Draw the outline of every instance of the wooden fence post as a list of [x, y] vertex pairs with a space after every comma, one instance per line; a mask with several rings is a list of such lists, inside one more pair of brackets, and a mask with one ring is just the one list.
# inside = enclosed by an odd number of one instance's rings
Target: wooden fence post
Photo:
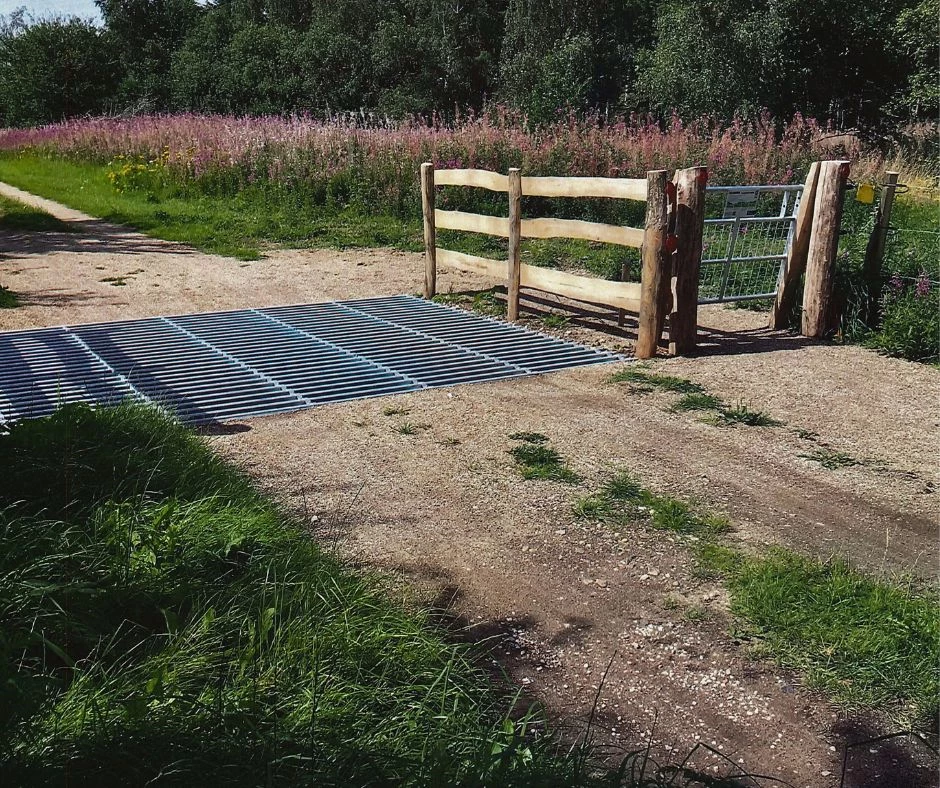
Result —
[[819, 162], [812, 162], [804, 186], [794, 228], [793, 236], [783, 272], [778, 282], [776, 298], [770, 314], [769, 328], [775, 330], [787, 328], [795, 300], [799, 281], [806, 269], [813, 219], [820, 164]]
[[425, 274], [424, 297], [430, 299], [436, 295], [436, 238], [435, 215], [435, 186], [434, 165], [429, 162], [421, 163], [420, 171], [425, 249]]
[[820, 167], [808, 253], [803, 300], [802, 334], [809, 337], [819, 338], [829, 333], [830, 328], [833, 284], [845, 190], [849, 172], [849, 161], [825, 161]]
[[669, 321], [670, 355], [694, 353], [697, 342], [697, 313], [705, 211], [705, 195], [708, 173], [706, 167], [694, 167], [678, 171], [675, 176], [677, 191], [675, 229], [677, 248], [673, 259], [674, 299]]
[[638, 334], [635, 352], [636, 358], [645, 359], [655, 356], [665, 316], [662, 311], [666, 296], [671, 286], [671, 271], [664, 247], [667, 229], [666, 170], [648, 171], [647, 182], [647, 201], [645, 231], [641, 253], [642, 259], [641, 281], [642, 285]]
[[888, 231], [890, 227], [890, 220], [899, 174], [889, 170], [886, 174], [887, 181], [883, 186], [880, 204], [876, 216], [875, 224], [867, 245], [863, 269], [863, 275], [867, 290], [866, 307], [864, 317], [865, 324], [870, 328], [875, 328], [878, 320], [878, 308], [881, 286], [881, 273]]
[[521, 254], [520, 250], [521, 236], [521, 170], [517, 168], [510, 168], [508, 174], [509, 220], [508, 245], [508, 305], [507, 314], [508, 320], [514, 322], [518, 320], [519, 313], [521, 267]]

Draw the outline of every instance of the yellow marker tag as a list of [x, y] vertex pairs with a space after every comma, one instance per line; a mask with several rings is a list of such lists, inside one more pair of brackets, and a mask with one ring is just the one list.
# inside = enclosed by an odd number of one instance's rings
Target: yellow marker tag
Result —
[[861, 203], [866, 204], [871, 204], [874, 202], [875, 192], [874, 184], [867, 182], [858, 185], [856, 193], [856, 200]]

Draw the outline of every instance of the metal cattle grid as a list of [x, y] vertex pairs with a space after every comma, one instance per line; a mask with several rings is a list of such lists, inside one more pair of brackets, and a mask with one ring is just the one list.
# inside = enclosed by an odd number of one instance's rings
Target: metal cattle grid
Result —
[[253, 309], [0, 333], [0, 423], [46, 415], [63, 403], [113, 404], [128, 398], [152, 403], [174, 412], [184, 422], [201, 423], [300, 410], [322, 404], [476, 382], [499, 380], [621, 359], [615, 354], [557, 339], [516, 326], [410, 296], [394, 297]]
[[[803, 185], [769, 185], [765, 186], [738, 186], [708, 187], [706, 193], [721, 198], [722, 216], [706, 218], [703, 236], [703, 252], [700, 273], [699, 304], [752, 300], [774, 296], [792, 239], [796, 216], [803, 189]], [[709, 200], [709, 206], [718, 200]]]

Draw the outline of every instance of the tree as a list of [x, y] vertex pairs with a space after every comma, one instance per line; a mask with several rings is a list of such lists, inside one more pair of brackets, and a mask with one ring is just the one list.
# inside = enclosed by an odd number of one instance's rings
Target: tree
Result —
[[201, 15], [202, 10], [196, 0], [95, 0], [106, 23], [108, 50], [117, 55], [124, 71], [116, 99], [124, 108], [156, 111], [168, 109], [170, 103], [171, 87], [170, 73], [173, 54], [180, 46]]
[[940, 28], [940, 0], [922, 0], [918, 4], [901, 12], [894, 24], [894, 41], [906, 60], [905, 81], [891, 102], [890, 109], [896, 114], [906, 114], [910, 117], [929, 117], [935, 119], [940, 111]]
[[104, 112], [116, 89], [118, 72], [117, 65], [104, 41], [104, 33], [92, 24], [78, 19], [51, 19], [28, 24], [21, 18], [19, 23], [9, 24], [0, 33], [0, 117], [5, 125], [37, 125], [68, 118], [78, 114]]

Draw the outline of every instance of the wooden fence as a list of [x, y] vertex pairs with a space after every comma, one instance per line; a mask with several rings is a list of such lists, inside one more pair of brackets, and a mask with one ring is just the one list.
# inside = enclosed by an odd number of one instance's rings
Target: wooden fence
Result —
[[[509, 321], [518, 320], [521, 287], [638, 313], [637, 357], [648, 358], [655, 355], [668, 314], [670, 318], [670, 350], [675, 353], [690, 352], [695, 346], [698, 270], [701, 253], [701, 225], [704, 214], [704, 191], [707, 174], [703, 167], [680, 171], [672, 184], [663, 170], [649, 172], [645, 179], [578, 177], [523, 177], [519, 169], [510, 169], [508, 175], [478, 169], [435, 169], [431, 163], [421, 165], [421, 176], [426, 254], [425, 297], [435, 296], [438, 264], [507, 281]], [[521, 263], [520, 245], [523, 238], [571, 238], [641, 248], [642, 268], [641, 283], [608, 281]], [[542, 197], [594, 197], [646, 201], [645, 228], [639, 228], [557, 218], [522, 219], [521, 202], [523, 195]], [[508, 218], [435, 208], [435, 191], [437, 186], [460, 186], [481, 188], [508, 194]], [[437, 247], [436, 229], [476, 232], [508, 239], [508, 259], [499, 261]]]
[[[430, 162], [420, 165], [426, 254], [425, 297], [436, 295], [438, 264], [507, 282], [509, 321], [518, 320], [521, 287], [639, 314], [635, 356], [648, 359], [656, 354], [668, 318], [670, 354], [694, 353], [698, 334], [698, 300], [707, 171], [703, 166], [678, 170], [670, 182], [665, 170], [648, 171], [646, 179], [579, 177], [525, 177], [515, 167], [506, 175], [479, 169], [435, 169]], [[797, 286], [804, 279], [802, 333], [813, 338], [827, 335], [836, 317], [831, 303], [842, 208], [850, 164], [844, 161], [814, 162], [809, 171], [770, 318], [770, 328], [785, 328], [796, 299]], [[641, 282], [607, 281], [521, 263], [520, 245], [523, 238], [571, 238], [641, 248]], [[629, 199], [647, 202], [644, 228], [637, 228], [558, 218], [522, 219], [521, 202], [522, 196]], [[508, 217], [435, 209], [436, 186], [477, 187], [508, 194]], [[439, 248], [436, 239], [437, 228], [481, 233], [508, 239], [508, 259], [496, 260]]]

